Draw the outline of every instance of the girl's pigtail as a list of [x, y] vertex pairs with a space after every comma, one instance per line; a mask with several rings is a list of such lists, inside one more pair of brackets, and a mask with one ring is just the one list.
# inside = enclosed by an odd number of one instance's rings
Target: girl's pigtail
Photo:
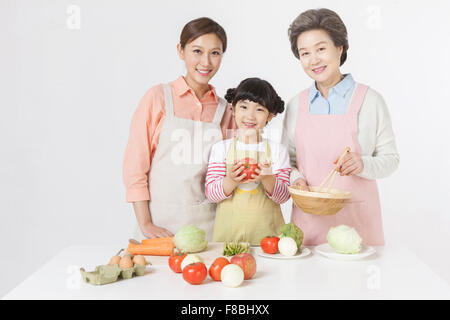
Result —
[[277, 97], [275, 105], [275, 114], [281, 113], [285, 110], [285, 106], [284, 106], [285, 104], [283, 100], [278, 96]]
[[228, 88], [226, 95], [225, 94], [225, 99], [226, 99], [228, 103], [232, 103], [236, 95], [236, 88], [230, 88], [229, 90]]

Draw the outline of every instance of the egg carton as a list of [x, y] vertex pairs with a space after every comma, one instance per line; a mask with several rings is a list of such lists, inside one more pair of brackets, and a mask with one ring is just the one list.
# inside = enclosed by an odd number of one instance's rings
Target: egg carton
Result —
[[121, 278], [122, 279], [129, 279], [135, 276], [143, 276], [145, 273], [145, 266], [137, 264], [130, 268], [121, 269], [117, 264], [112, 266], [110, 265], [101, 265], [96, 267], [95, 271], [87, 272], [84, 268], [80, 268], [81, 275], [84, 281], [93, 285], [102, 285], [112, 283], [117, 281]]

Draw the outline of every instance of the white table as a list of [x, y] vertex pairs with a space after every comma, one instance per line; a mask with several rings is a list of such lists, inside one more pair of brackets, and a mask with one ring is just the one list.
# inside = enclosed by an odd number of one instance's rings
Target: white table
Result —
[[[377, 248], [377, 254], [362, 261], [339, 261], [331, 260], [314, 253], [306, 258], [291, 260], [276, 260], [255, 256], [257, 263], [257, 272], [253, 279], [245, 281], [240, 288], [228, 288], [208, 277], [203, 284], [195, 286], [185, 282], [180, 274], [176, 274], [170, 270], [166, 262], [167, 258], [148, 258], [154, 264], [149, 267], [146, 275], [101, 286], [95, 286], [82, 282], [79, 271], [80, 266], [90, 272], [96, 265], [108, 263], [111, 254], [117, 252], [117, 247], [97, 246], [73, 246], [67, 248], [6, 295], [3, 299], [167, 299], [337, 299], [450, 299], [450, 288], [447, 282], [437, 275], [408, 249], [397, 247]], [[208, 268], [211, 262], [205, 261]]]

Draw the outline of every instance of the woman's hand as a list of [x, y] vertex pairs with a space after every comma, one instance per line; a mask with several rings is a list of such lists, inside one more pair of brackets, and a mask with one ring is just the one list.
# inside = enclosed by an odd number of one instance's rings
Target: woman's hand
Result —
[[300, 178], [296, 180], [293, 184], [293, 186], [300, 188], [300, 189], [305, 191], [309, 191], [309, 187], [306, 180], [304, 179]]
[[173, 235], [171, 232], [164, 228], [156, 226], [151, 223], [141, 226], [141, 230], [144, 236], [148, 238], [157, 238], [168, 237], [172, 237]]
[[341, 173], [339, 174], [342, 176], [347, 175], [355, 175], [361, 173], [363, 170], [363, 163], [360, 154], [352, 152], [349, 152], [344, 156], [340, 162], [341, 163], [337, 163], [336, 170]]
[[152, 223], [151, 215], [149, 207], [149, 200], [144, 200], [146, 201], [141, 201], [133, 202], [133, 205], [137, 221], [143, 235], [148, 238], [170, 237], [174, 235], [171, 232], [163, 228], [156, 226]]

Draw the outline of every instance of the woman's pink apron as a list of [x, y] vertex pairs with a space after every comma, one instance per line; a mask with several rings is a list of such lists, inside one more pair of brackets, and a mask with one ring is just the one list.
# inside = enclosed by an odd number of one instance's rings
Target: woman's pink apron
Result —
[[[308, 185], [318, 186], [332, 169], [335, 165], [334, 163], [346, 146], [350, 147], [352, 152], [361, 153], [357, 137], [358, 133], [358, 114], [368, 88], [366, 85], [357, 84], [346, 114], [338, 115], [320, 115], [310, 114], [308, 99], [309, 89], [302, 91], [299, 100], [299, 110], [297, 118], [295, 133], [295, 143], [297, 155], [297, 166], [307, 181]], [[327, 242], [326, 236], [330, 227], [344, 224], [354, 228], [362, 238], [365, 245], [384, 245], [384, 240], [379, 195], [376, 181], [363, 178], [355, 175], [347, 176], [338, 175], [335, 180], [334, 187], [352, 192], [352, 199], [346, 206], [335, 215], [327, 216], [318, 216], [306, 213], [294, 205], [291, 220], [304, 231], [304, 245], [318, 245]]]

